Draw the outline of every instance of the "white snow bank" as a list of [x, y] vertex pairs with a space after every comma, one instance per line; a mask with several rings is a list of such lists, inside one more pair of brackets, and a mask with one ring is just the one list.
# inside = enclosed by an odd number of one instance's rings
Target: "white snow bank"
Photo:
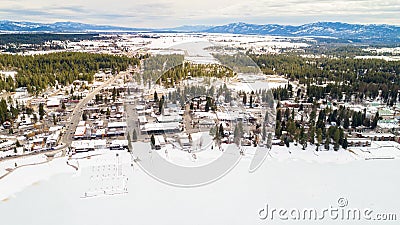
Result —
[[[68, 166], [66, 163], [67, 158], [57, 158], [50, 162], [38, 165], [21, 167], [12, 172], [11, 174], [0, 180], [0, 200], [3, 200], [21, 191], [27, 187], [31, 185], [39, 182], [43, 180], [46, 180], [53, 176], [58, 174], [65, 173], [73, 171], [72, 167]], [[37, 162], [37, 160], [30, 159], [34, 162]]]
[[30, 164], [46, 162], [47, 158], [44, 154], [39, 154], [41, 155], [26, 156], [18, 158], [13, 159], [9, 159], [2, 161], [0, 161], [0, 176], [2, 176], [7, 173], [8, 173], [7, 169], [15, 169], [15, 165], [16, 163], [18, 167]]

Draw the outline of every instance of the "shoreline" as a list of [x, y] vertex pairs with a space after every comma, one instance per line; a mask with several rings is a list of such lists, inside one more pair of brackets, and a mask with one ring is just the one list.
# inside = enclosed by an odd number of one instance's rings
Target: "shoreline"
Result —
[[[0, 177], [0, 189], [5, 190], [0, 193], [0, 201], [5, 202], [9, 200], [18, 193], [23, 191], [35, 183], [50, 179], [54, 176], [65, 173], [72, 174], [76, 174], [80, 175], [82, 168], [86, 168], [91, 166], [100, 165], [113, 160], [116, 152], [90, 152], [89, 154], [77, 155], [72, 158], [64, 156], [46, 158], [43, 162], [30, 163], [25, 165], [18, 166]], [[265, 160], [264, 165], [271, 161], [281, 164], [293, 162], [295, 163], [299, 162], [311, 165], [340, 165], [358, 162], [370, 162], [398, 160], [399, 158], [395, 156], [383, 156], [371, 155], [367, 157], [356, 153], [357, 148], [346, 150], [342, 149], [336, 152], [331, 150], [329, 151], [322, 150], [317, 152], [313, 149], [301, 150], [301, 147], [292, 145], [288, 148], [284, 146], [274, 146], [269, 152]], [[177, 151], [173, 154], [169, 153], [167, 160], [174, 162], [178, 162], [181, 160], [188, 160], [188, 152]], [[250, 162], [255, 152], [253, 147], [245, 147], [245, 152], [243, 157], [240, 161]], [[198, 158], [208, 159], [211, 149], [202, 154], [202, 152], [197, 154]], [[187, 162], [195, 166], [203, 166], [205, 161], [195, 161]], [[131, 154], [127, 152], [123, 152], [123, 159], [130, 162], [131, 158]], [[164, 155], [164, 151], [157, 151], [156, 154]], [[314, 146], [309, 146], [309, 148], [314, 148]]]

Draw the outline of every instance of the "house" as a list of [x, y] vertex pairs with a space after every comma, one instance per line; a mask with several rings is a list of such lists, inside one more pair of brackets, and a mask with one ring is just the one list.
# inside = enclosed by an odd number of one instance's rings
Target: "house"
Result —
[[84, 137], [86, 133], [86, 126], [78, 126], [75, 131], [74, 135], [74, 139], [79, 139], [84, 138]]
[[128, 140], [113, 140], [109, 147], [111, 151], [112, 150], [123, 150], [128, 149]]
[[50, 98], [48, 99], [46, 104], [47, 108], [53, 108], [60, 107], [60, 102], [61, 102], [59, 98]]
[[371, 146], [371, 140], [367, 138], [348, 138], [347, 140], [349, 148], [350, 147], [367, 147]]
[[179, 132], [180, 130], [180, 126], [178, 122], [173, 122], [169, 123], [148, 123], [142, 126], [140, 126], [140, 129], [143, 134], [153, 134], [172, 133]]
[[138, 116], [138, 121], [140, 125], [143, 125], [147, 123], [148, 122], [145, 116]]
[[380, 109], [378, 112], [380, 117], [382, 117], [382, 119], [393, 119], [395, 116], [395, 112], [389, 109], [384, 108], [386, 109]]
[[182, 117], [178, 115], [173, 115], [167, 116], [161, 115], [157, 117], [157, 122], [162, 123], [181, 122], [182, 121]]
[[96, 142], [87, 140], [83, 140], [81, 141], [72, 141], [71, 146], [72, 150], [78, 153], [79, 152], [84, 152], [91, 151], [95, 150], [94, 143]]
[[395, 135], [390, 133], [376, 133], [373, 132], [369, 133], [363, 133], [359, 134], [359, 137], [366, 138], [367, 138], [374, 141], [394, 141], [395, 139]]

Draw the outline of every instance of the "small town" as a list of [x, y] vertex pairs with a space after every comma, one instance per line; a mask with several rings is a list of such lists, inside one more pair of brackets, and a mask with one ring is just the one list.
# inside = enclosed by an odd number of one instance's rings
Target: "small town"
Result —
[[[189, 152], [201, 147], [193, 142], [193, 136], [197, 133], [207, 133], [208, 139], [226, 144], [234, 143], [244, 146], [289, 146], [289, 142], [302, 145], [304, 150], [308, 145], [315, 145], [316, 151], [328, 151], [355, 147], [396, 148], [400, 139], [399, 128], [400, 111], [398, 104], [387, 105], [381, 90], [372, 98], [358, 100], [356, 95], [336, 97], [328, 95], [322, 98], [313, 97], [315, 90], [297, 81], [289, 81], [285, 76], [271, 75], [243, 74], [240, 70], [224, 77], [216, 74], [206, 74], [195, 77], [189, 73], [203, 73], [208, 65], [217, 65], [221, 63], [211, 55], [199, 57], [174, 55], [187, 50], [177, 49], [157, 50], [149, 49], [145, 52], [141, 49], [135, 53], [130, 50], [128, 55], [146, 55], [149, 64], [168, 59], [167, 50], [173, 52], [170, 58], [178, 65], [184, 63], [192, 66], [181, 81], [171, 84], [171, 78], [165, 79], [164, 83], [143, 76], [160, 68], [148, 68], [130, 64], [126, 71], [117, 71], [110, 68], [105, 68], [94, 73], [92, 81], [76, 80], [67, 85], [56, 84], [37, 96], [30, 94], [27, 87], [19, 87], [10, 93], [3, 92], [2, 110], [11, 116], [2, 117], [0, 158], [17, 157], [40, 153], [52, 153], [61, 150], [63, 155], [74, 155], [78, 153], [101, 150], [132, 150], [132, 142], [142, 141], [152, 143], [154, 149], [159, 150], [167, 143]], [[0, 71], [4, 80], [15, 79], [17, 71]], [[141, 37], [132, 36], [132, 46], [119, 46], [123, 49], [133, 49]], [[102, 44], [97, 44], [99, 53], [106, 50], [108, 39]], [[97, 46], [82, 40], [82, 45], [77, 44], [73, 46]], [[124, 54], [109, 49], [108, 54]], [[175, 73], [177, 68], [170, 68], [166, 73]], [[356, 148], [351, 150], [355, 154], [362, 149]], [[300, 45], [287, 48], [301, 49]], [[201, 84], [211, 87], [204, 89]], [[326, 139], [327, 131], [331, 137]], [[164, 38], [171, 41], [169, 35]], [[327, 87], [320, 85], [315, 87]]]
[[[396, 37], [391, 32], [397, 27], [326, 22], [320, 22], [296, 26], [235, 23], [198, 30], [193, 27], [179, 27], [175, 30], [165, 29], [130, 28], [61, 22], [53, 24], [40, 24], [0, 22], [0, 27], [6, 25], [22, 32], [0, 32], [0, 211], [5, 212], [5, 224], [30, 224], [29, 218], [35, 218], [34, 224], [124, 224], [135, 219], [140, 224], [260, 224], [271, 221], [277, 211], [268, 204], [286, 208], [328, 205], [344, 210], [358, 206], [382, 209], [396, 209], [397, 171], [400, 154], [400, 53]], [[398, 215], [388, 212], [386, 219], [396, 220]], [[383, 29], [388, 35], [378, 36]], [[21, 212], [21, 216], [11, 212]]]

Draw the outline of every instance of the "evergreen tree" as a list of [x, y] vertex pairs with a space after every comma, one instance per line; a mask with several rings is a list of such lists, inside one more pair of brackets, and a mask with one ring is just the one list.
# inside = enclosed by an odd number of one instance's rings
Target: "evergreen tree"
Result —
[[280, 121], [276, 121], [275, 136], [278, 138], [280, 138], [282, 134], [281, 122]]
[[151, 144], [154, 149], [155, 143], [155, 138], [153, 134], [151, 136]]
[[281, 111], [282, 110], [278, 109], [276, 115], [276, 121], [282, 121], [282, 116]]
[[88, 114], [84, 113], [82, 115], [82, 120], [85, 121], [87, 120], [87, 115]]
[[136, 142], [138, 138], [137, 135], [136, 129], [134, 129], [133, 132], [132, 137], [132, 141], [135, 142]]
[[222, 123], [221, 123], [219, 127], [219, 131], [220, 137], [224, 137], [224, 129]]
[[371, 128], [374, 129], [378, 126], [377, 125], [379, 118], [379, 112], [376, 112], [376, 113], [371, 124]]
[[329, 150], [330, 148], [330, 139], [331, 139], [329, 135], [328, 137], [326, 137], [325, 141], [325, 145], [324, 146], [326, 150]]
[[154, 99], [154, 102], [158, 102], [158, 95], [156, 91], [154, 93], [153, 99], [154, 97], [153, 101]]
[[315, 126], [311, 125], [311, 127], [309, 129], [308, 138], [310, 143], [313, 144], [314, 144], [315, 140]]
[[317, 148], [319, 151], [319, 146], [321, 145], [322, 141], [322, 132], [321, 128], [318, 128], [317, 131]]
[[164, 102], [164, 98], [160, 98], [162, 99], [158, 102], [158, 112], [161, 114], [163, 112]]
[[348, 145], [347, 137], [345, 137], [343, 141], [342, 147], [344, 148], [342, 149], [347, 149]]
[[40, 120], [43, 120], [44, 114], [45, 114], [44, 107], [43, 103], [40, 103], [39, 106], [39, 114]]
[[316, 114], [316, 110], [314, 107], [310, 114], [310, 118], [309, 121], [310, 125], [314, 125], [315, 124]]
[[128, 152], [132, 152], [132, 143], [130, 142], [132, 142], [129, 131], [127, 135], [128, 145]]
[[209, 112], [210, 108], [210, 104], [211, 102], [207, 96], [207, 100], [205, 106], [205, 111], [208, 112]]
[[307, 136], [306, 136], [304, 127], [303, 125], [300, 129], [299, 139], [299, 143], [302, 145], [302, 149], [305, 150], [307, 146]]
[[56, 125], [57, 123], [55, 114], [53, 114], [53, 124]]
[[264, 121], [264, 123], [269, 123], [269, 115], [268, 110], [265, 114]]
[[284, 138], [284, 143], [288, 149], [290, 146], [289, 138], [285, 135]]
[[334, 136], [334, 150], [337, 151], [339, 150], [339, 146], [340, 146], [339, 142], [340, 138], [340, 133], [339, 129], [335, 129]]
[[281, 103], [282, 102], [278, 101], [276, 108], [277, 109], [281, 108]]
[[288, 120], [290, 115], [290, 109], [288, 108], [286, 108], [284, 115], [285, 119]]
[[216, 144], [220, 145], [221, 137], [220, 133], [221, 134], [219, 130], [219, 126], [217, 124], [215, 127], [215, 135], [214, 140], [218, 143]]
[[343, 128], [348, 129], [350, 125], [349, 117], [346, 115], [343, 122]]

